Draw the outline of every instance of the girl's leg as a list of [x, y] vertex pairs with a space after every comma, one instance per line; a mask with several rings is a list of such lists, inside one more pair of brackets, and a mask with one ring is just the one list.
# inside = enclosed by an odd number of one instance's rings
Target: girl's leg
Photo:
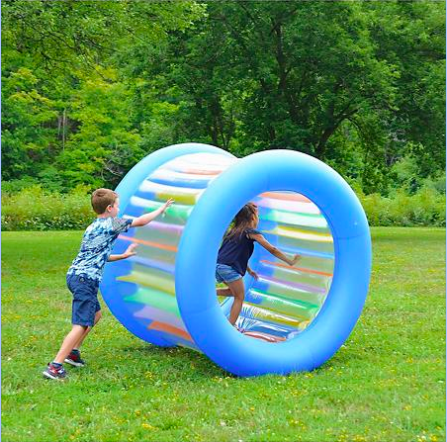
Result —
[[[92, 327], [87, 327], [87, 328], [84, 332], [84, 333], [77, 342], [75, 346], [72, 348], [79, 349], [85, 339], [92, 329]], [[94, 321], [94, 325], [96, 325], [98, 323], [102, 316], [101, 310], [100, 310], [96, 312]]]
[[243, 279], [241, 278], [237, 280], [232, 282], [226, 282], [231, 292], [230, 296], [234, 296], [234, 301], [231, 308], [229, 320], [232, 325], [234, 325], [238, 318], [241, 311], [244, 299], [245, 291]]
[[233, 295], [230, 289], [228, 287], [226, 288], [219, 288], [215, 291], [217, 291], [217, 296], [219, 296], [232, 297]]

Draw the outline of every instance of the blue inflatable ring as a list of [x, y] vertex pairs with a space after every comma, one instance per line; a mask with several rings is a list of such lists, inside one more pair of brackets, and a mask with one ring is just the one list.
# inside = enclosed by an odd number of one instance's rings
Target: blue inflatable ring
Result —
[[[181, 238], [176, 259], [175, 286], [179, 308], [184, 322], [199, 349], [226, 370], [240, 376], [252, 376], [270, 373], [286, 374], [295, 371], [311, 370], [321, 365], [333, 355], [347, 339], [359, 317], [367, 295], [371, 268], [371, 247], [368, 223], [361, 205], [351, 188], [333, 169], [313, 157], [292, 150], [275, 150], [253, 154], [243, 159], [223, 173], [211, 184], [193, 210]], [[231, 326], [224, 315], [216, 297], [214, 276], [218, 249], [226, 229], [236, 214], [249, 200], [266, 191], [294, 191], [305, 196], [318, 206], [328, 221], [333, 237], [335, 258], [334, 275], [329, 294], [320, 312], [308, 328], [294, 338], [274, 345], [244, 336]]]
[[[199, 143], [184, 143], [177, 145], [173, 145], [154, 152], [148, 155], [133, 167], [119, 184], [115, 190], [119, 194], [121, 211], [125, 212], [130, 203], [131, 198], [137, 191], [142, 181], [151, 173], [167, 162], [178, 157], [178, 156], [197, 153], [217, 153], [231, 157], [233, 157], [233, 155], [216, 147]], [[151, 336], [149, 340], [147, 327], [134, 320], [129, 316], [128, 305], [124, 300], [124, 296], [135, 291], [134, 285], [130, 284], [117, 286], [117, 278], [121, 275], [126, 273], [132, 265], [124, 260], [117, 265], [106, 265], [105, 271], [101, 285], [101, 293], [108, 307], [116, 318], [127, 330], [139, 338], [159, 346], [166, 347], [174, 346], [173, 344], [163, 339], [163, 337], [157, 337]], [[114, 248], [113, 253], [118, 254], [123, 253], [128, 245], [118, 240]], [[136, 229], [130, 229], [129, 236], [134, 235]]]

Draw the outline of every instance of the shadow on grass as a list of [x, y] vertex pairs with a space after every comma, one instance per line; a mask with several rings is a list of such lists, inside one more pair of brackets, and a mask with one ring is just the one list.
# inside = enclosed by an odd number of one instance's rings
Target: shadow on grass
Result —
[[[185, 377], [192, 381], [199, 381], [204, 379], [217, 378], [223, 378], [244, 379], [230, 373], [221, 368], [205, 355], [191, 349], [182, 347], [160, 347], [149, 345], [145, 346], [126, 347], [121, 349], [124, 354], [135, 357], [140, 357], [156, 363], [158, 371], [160, 370], [165, 381], [172, 381], [176, 379], [180, 376]], [[315, 375], [320, 375], [335, 369], [348, 367], [352, 364], [357, 365], [359, 361], [368, 359], [368, 355], [364, 352], [348, 348], [342, 348], [330, 359], [323, 364], [312, 371]]]
[[120, 350], [125, 354], [140, 355], [148, 356], [151, 360], [156, 360], [162, 365], [169, 366], [170, 370], [165, 372], [166, 375], [172, 374], [175, 378], [179, 373], [183, 376], [188, 374], [194, 377], [210, 378], [217, 377], [235, 377], [218, 366], [211, 360], [203, 354], [191, 349], [183, 347], [160, 347], [148, 344], [146, 345], [131, 347], [125, 347]]

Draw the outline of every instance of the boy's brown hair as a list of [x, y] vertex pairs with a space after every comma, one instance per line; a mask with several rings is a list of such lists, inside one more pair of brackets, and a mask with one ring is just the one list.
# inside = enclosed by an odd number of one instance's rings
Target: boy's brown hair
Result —
[[101, 188], [96, 190], [92, 193], [91, 200], [92, 207], [95, 212], [100, 215], [106, 212], [106, 210], [109, 205], [113, 205], [118, 197], [118, 194], [110, 189]]

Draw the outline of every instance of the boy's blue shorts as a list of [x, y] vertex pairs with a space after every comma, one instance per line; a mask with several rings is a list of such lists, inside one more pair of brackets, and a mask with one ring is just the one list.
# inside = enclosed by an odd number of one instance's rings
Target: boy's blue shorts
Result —
[[72, 308], [72, 325], [90, 326], [94, 325], [95, 314], [101, 309], [98, 299], [99, 282], [95, 280], [82, 276], [71, 274], [67, 274], [67, 285], [70, 291], [73, 295]]
[[227, 282], [233, 282], [243, 277], [235, 270], [230, 266], [229, 265], [221, 264], [217, 264], [216, 266], [215, 277], [218, 283]]

